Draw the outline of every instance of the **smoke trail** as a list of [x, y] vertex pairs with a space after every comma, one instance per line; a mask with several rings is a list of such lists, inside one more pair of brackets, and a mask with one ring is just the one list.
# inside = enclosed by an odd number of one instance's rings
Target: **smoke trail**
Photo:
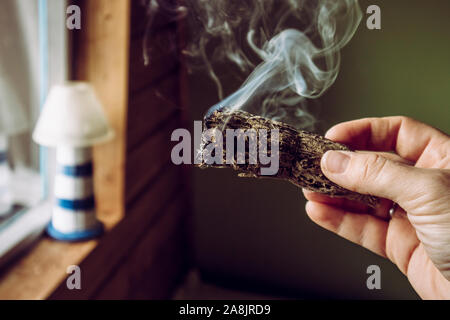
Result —
[[[303, 129], [311, 128], [315, 119], [307, 110], [306, 101], [321, 96], [336, 80], [340, 64], [340, 49], [348, 43], [359, 25], [362, 15], [357, 0], [207, 0], [186, 0], [183, 6], [178, 6], [169, 1], [158, 1], [160, 9], [165, 2], [165, 12], [186, 12], [189, 16], [190, 27], [194, 35], [185, 52], [193, 66], [200, 65], [204, 66], [217, 86], [220, 100], [222, 97], [222, 85], [212, 65], [216, 62], [228, 61], [239, 67], [243, 73], [251, 72], [247, 79], [238, 90], [211, 108], [209, 112], [225, 106], [234, 109], [242, 109], [252, 113], [289, 123]], [[246, 42], [241, 44], [241, 37], [244, 33]], [[157, 0], [151, 0], [154, 8]]]

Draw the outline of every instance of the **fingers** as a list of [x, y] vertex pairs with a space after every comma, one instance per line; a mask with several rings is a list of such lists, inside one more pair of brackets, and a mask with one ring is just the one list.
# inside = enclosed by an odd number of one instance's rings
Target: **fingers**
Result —
[[377, 154], [368, 152], [360, 153], [356, 152], [334, 151], [327, 151], [321, 159], [321, 167], [324, 174], [332, 181], [350, 190], [364, 194], [369, 194], [392, 200], [408, 211], [413, 210], [428, 200], [426, 195], [431, 179], [430, 172], [424, 169], [408, 166], [395, 161], [389, 160], [384, 157]]
[[448, 136], [435, 128], [406, 117], [387, 117], [383, 118], [368, 118], [341, 123], [333, 127], [327, 132], [326, 138], [349, 145], [352, 149], [361, 150], [384, 151], [394, 151], [403, 158], [414, 163], [419, 160], [422, 153], [428, 148], [439, 156], [446, 154], [449, 147], [449, 140]]
[[395, 215], [389, 222], [384, 221], [370, 215], [351, 212], [340, 209], [333, 206], [321, 203], [309, 201], [306, 205], [306, 211], [308, 215], [314, 222], [344, 238], [368, 249], [375, 253], [388, 258], [397, 265], [404, 274], [407, 274], [411, 259], [419, 244], [415, 231], [404, 213]]
[[344, 198], [327, 196], [327, 195], [303, 189], [303, 193], [306, 199], [310, 201], [317, 202], [330, 205], [341, 208], [341, 209], [359, 213], [368, 213], [369, 209], [368, 206], [360, 202], [349, 200]]
[[381, 198], [379, 204], [374, 208], [369, 207], [361, 202], [345, 199], [347, 198], [333, 197], [327, 196], [327, 195], [303, 189], [303, 193], [306, 199], [310, 201], [317, 202], [333, 206], [341, 209], [346, 211], [350, 211], [356, 213], [360, 213], [369, 214], [382, 219], [387, 220], [390, 218], [389, 211], [393, 205], [392, 201]]
[[[349, 200], [344, 198], [335, 197], [331, 197], [324, 194], [319, 193], [310, 191], [306, 189], [302, 189], [304, 195], [307, 200], [323, 203], [335, 206], [344, 209], [349, 210], [353, 212], [366, 213], [376, 216], [383, 219], [389, 219], [389, 211], [392, 206], [392, 201], [385, 199], [380, 199], [380, 202], [376, 208], [371, 208], [361, 202]], [[378, 152], [376, 153], [391, 160], [407, 164], [411, 164], [410, 163], [397, 155], [392, 153], [382, 152]]]

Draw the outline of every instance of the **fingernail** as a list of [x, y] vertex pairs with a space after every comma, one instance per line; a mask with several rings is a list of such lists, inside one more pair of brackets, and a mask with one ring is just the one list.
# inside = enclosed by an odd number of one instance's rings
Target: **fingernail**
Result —
[[350, 156], [345, 153], [338, 151], [327, 151], [325, 154], [325, 162], [324, 160], [325, 168], [326, 170], [332, 173], [341, 173], [345, 171], [347, 167], [350, 160]]

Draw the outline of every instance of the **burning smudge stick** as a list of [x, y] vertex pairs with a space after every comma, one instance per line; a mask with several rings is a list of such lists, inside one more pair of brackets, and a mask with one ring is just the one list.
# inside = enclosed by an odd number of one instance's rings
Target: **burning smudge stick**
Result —
[[[223, 168], [230, 167], [240, 172], [238, 176], [247, 177], [268, 177], [287, 180], [300, 187], [334, 197], [341, 197], [362, 202], [374, 208], [380, 199], [373, 196], [360, 194], [343, 188], [329, 180], [322, 172], [320, 168], [320, 159], [327, 150], [350, 150], [347, 146], [334, 142], [316, 134], [304, 131], [300, 131], [286, 124], [274, 121], [242, 111], [232, 111], [225, 109], [217, 110], [208, 115], [204, 120], [206, 129], [219, 129], [224, 137], [224, 144], [223, 148], [225, 151], [226, 129], [241, 130], [253, 129], [257, 131], [263, 129], [269, 131], [275, 129], [279, 131], [279, 171], [273, 176], [261, 175], [261, 164], [250, 164], [248, 160], [243, 164], [239, 164], [234, 161], [230, 164], [225, 162], [226, 152], [223, 152], [223, 162], [219, 164], [208, 164], [204, 161], [198, 165], [200, 168], [215, 167]], [[204, 152], [205, 144], [202, 144], [199, 152]], [[246, 155], [245, 159], [249, 159], [247, 145], [245, 151]], [[273, 151], [267, 150], [268, 155]]]

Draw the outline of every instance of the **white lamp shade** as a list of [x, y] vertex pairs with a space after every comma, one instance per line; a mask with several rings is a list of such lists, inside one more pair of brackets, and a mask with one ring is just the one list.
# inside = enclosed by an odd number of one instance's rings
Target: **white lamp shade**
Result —
[[66, 82], [66, 83], [52, 87], [45, 103], [33, 134], [33, 139], [38, 143], [42, 145], [56, 147], [60, 146], [81, 147], [85, 147], [110, 140], [114, 135], [113, 131], [109, 124], [93, 88], [90, 84], [83, 82]]
[[17, 95], [17, 91], [12, 89], [13, 88], [7, 80], [0, 75], [0, 134], [3, 134], [9, 136], [15, 135], [24, 132], [28, 129], [29, 125], [27, 117], [25, 113], [23, 104], [19, 102]]

